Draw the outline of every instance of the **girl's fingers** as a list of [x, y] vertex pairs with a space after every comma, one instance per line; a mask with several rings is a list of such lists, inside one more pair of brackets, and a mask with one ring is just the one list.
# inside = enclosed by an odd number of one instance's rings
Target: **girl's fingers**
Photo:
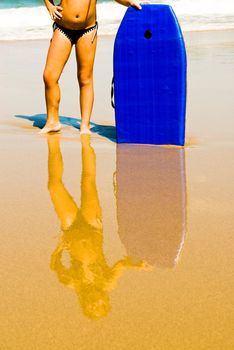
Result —
[[131, 6], [137, 9], [141, 10], [142, 8], [139, 2], [137, 1], [136, 1], [132, 3]]
[[53, 9], [53, 10], [50, 14], [52, 20], [58, 19], [58, 20], [62, 18], [62, 15], [60, 11], [61, 11], [64, 9], [60, 6], [55, 6]]
[[54, 16], [55, 16], [60, 19], [61, 17], [62, 19], [62, 14], [57, 10], [54, 11]]
[[133, 7], [140, 10], [141, 9], [142, 9], [141, 3], [142, 4], [150, 4], [150, 1], [146, 0], [142, 0], [144, 1], [135, 1], [130, 5]]
[[58, 16], [57, 17], [55, 13], [51, 13], [51, 16], [52, 20], [59, 19]]

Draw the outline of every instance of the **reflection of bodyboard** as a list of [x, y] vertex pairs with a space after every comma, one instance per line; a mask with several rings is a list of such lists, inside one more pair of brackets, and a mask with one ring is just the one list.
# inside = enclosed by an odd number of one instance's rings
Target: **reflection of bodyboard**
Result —
[[166, 148], [137, 145], [117, 145], [117, 163], [116, 188], [118, 231], [120, 238], [126, 249], [128, 255], [137, 259], [144, 260], [149, 263], [162, 267], [173, 267], [176, 263], [181, 251], [184, 240], [186, 221], [186, 192], [184, 154], [184, 149], [172, 148]]
[[117, 136], [117, 143], [170, 144], [184, 145], [185, 133], [186, 91], [186, 54], [184, 42], [180, 27], [176, 17], [171, 7], [167, 5], [142, 5], [142, 10], [137, 10], [131, 7], [128, 8], [119, 28], [114, 45], [114, 85], [115, 113]]

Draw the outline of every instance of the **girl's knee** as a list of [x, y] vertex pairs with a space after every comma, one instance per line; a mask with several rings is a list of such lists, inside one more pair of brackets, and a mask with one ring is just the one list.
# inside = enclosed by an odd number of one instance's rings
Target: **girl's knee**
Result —
[[45, 86], [49, 87], [54, 85], [58, 83], [58, 78], [54, 73], [54, 72], [50, 70], [46, 70], [45, 68], [43, 75], [43, 79]]
[[80, 87], [92, 85], [93, 81], [93, 74], [88, 74], [84, 72], [78, 72], [78, 79]]

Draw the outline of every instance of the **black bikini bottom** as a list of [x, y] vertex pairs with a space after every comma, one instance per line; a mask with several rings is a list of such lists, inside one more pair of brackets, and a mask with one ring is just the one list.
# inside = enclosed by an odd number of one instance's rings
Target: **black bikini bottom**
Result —
[[97, 36], [98, 25], [98, 21], [94, 26], [87, 28], [83, 29], [75, 30], [68, 29], [62, 26], [55, 22], [53, 24], [53, 29], [54, 31], [58, 28], [71, 42], [72, 45], [77, 43], [78, 39], [85, 35], [86, 34], [96, 29], [96, 30], [92, 39], [92, 43], [94, 41], [96, 34]]

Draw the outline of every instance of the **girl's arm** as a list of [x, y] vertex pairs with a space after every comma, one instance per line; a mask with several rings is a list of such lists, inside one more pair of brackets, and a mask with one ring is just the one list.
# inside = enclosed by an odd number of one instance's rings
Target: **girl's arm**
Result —
[[60, 6], [58, 6], [54, 5], [54, 1], [52, 0], [44, 0], [45, 5], [47, 9], [50, 14], [52, 20], [59, 19], [63, 18], [62, 17], [61, 11], [64, 9]]

